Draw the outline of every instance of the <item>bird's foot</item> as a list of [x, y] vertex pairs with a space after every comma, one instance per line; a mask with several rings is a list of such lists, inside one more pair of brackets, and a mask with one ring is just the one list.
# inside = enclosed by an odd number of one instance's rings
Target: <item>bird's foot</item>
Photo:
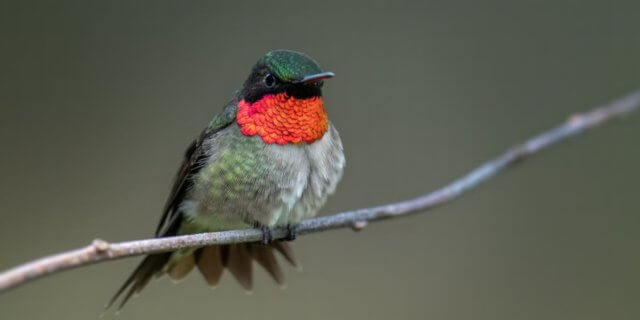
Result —
[[260, 227], [260, 228], [262, 232], [262, 237], [261, 244], [267, 246], [265, 245], [269, 245], [273, 240], [272, 234], [270, 228], [265, 226]]
[[297, 225], [288, 225], [287, 228], [287, 232], [288, 230], [287, 237], [283, 239], [285, 240], [288, 241], [293, 241], [296, 239], [297, 233]]

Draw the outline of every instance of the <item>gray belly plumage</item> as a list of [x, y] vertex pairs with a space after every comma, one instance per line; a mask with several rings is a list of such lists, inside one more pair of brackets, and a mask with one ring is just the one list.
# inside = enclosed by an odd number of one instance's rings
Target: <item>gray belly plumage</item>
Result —
[[180, 207], [187, 218], [200, 228], [213, 231], [252, 225], [256, 223], [270, 227], [297, 224], [302, 220], [316, 215], [318, 211], [334, 191], [342, 175], [345, 162], [341, 140], [332, 124], [322, 138], [310, 144], [264, 144], [259, 136], [247, 137], [242, 135], [237, 127], [232, 125], [214, 136], [206, 144], [211, 153], [206, 164], [196, 178], [193, 189]]

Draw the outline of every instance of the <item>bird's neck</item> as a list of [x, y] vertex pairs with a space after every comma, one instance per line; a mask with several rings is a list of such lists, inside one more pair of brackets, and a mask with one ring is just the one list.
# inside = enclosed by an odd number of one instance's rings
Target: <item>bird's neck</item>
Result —
[[304, 99], [300, 99], [281, 93], [265, 95], [260, 99], [252, 103], [243, 100], [239, 100], [236, 120], [243, 134], [247, 136], [259, 135], [266, 144], [304, 143], [311, 143], [321, 138], [327, 130], [329, 122], [328, 117], [324, 109], [322, 97], [318, 96]]

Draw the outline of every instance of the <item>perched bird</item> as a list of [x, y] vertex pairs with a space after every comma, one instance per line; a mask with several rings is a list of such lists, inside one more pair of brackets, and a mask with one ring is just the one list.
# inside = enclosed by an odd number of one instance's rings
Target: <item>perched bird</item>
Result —
[[332, 72], [324, 72], [313, 59], [302, 53], [286, 50], [269, 51], [257, 62], [240, 90], [188, 148], [156, 231], [156, 237], [160, 237], [252, 227], [263, 229], [263, 243], [247, 243], [204, 247], [146, 256], [109, 302], [107, 309], [124, 293], [120, 309], [133, 294], [140, 292], [151, 278], [166, 274], [173, 279], [181, 279], [196, 266], [209, 285], [215, 286], [226, 268], [246, 290], [252, 289], [252, 264], [255, 259], [279, 285], [283, 283], [283, 275], [274, 253], [279, 252], [291, 265], [298, 265], [286, 241], [271, 241], [270, 227], [288, 227], [290, 240], [295, 239], [295, 227], [303, 219], [313, 217], [333, 192], [341, 178], [345, 162], [342, 143], [338, 133], [329, 120], [323, 104], [322, 91], [323, 81], [334, 76]]

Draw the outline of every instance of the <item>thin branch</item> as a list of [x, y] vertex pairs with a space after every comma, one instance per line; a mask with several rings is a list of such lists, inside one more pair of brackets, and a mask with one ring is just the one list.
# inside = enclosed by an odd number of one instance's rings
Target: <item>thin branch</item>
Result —
[[[363, 229], [369, 222], [399, 217], [428, 210], [451, 201], [470, 189], [498, 174], [509, 166], [528, 156], [565, 139], [637, 109], [640, 105], [640, 89], [629, 95], [604, 106], [585, 113], [572, 116], [564, 123], [509, 149], [501, 155], [483, 164], [457, 180], [431, 193], [412, 199], [380, 206], [360, 209], [303, 221], [297, 230], [299, 235], [347, 227], [357, 230]], [[255, 229], [242, 229], [229, 231], [197, 234], [114, 243], [96, 240], [88, 246], [35, 260], [8, 270], [0, 274], [0, 293], [41, 277], [70, 269], [95, 263], [133, 256], [171, 251], [179, 249], [204, 246], [259, 241], [262, 237], [262, 231]], [[274, 239], [284, 238], [287, 234], [286, 229], [273, 229], [272, 234]]]

